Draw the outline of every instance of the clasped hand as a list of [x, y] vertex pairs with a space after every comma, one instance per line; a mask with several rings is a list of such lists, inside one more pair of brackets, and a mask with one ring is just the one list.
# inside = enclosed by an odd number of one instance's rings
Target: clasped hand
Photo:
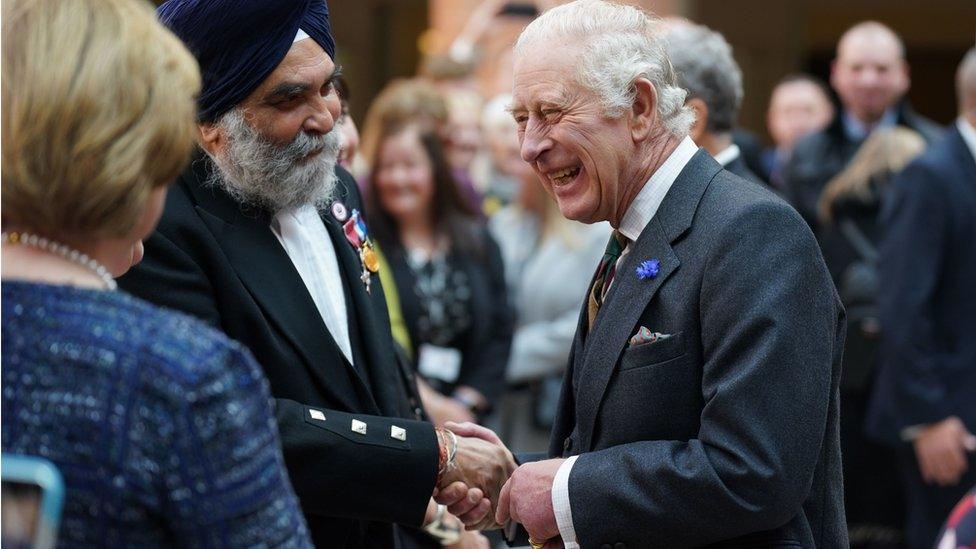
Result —
[[483, 530], [501, 528], [494, 520], [501, 489], [517, 466], [511, 453], [492, 430], [471, 423], [457, 424], [449, 422], [444, 426], [459, 435], [453, 464], [444, 473], [435, 493], [435, 501], [447, 506], [449, 512], [462, 520], [469, 529]]
[[496, 529], [510, 519], [523, 525], [532, 539], [540, 541], [552, 541], [554, 546], [560, 546], [558, 526], [555, 519], [551, 498], [553, 480], [564, 459], [555, 459], [529, 463], [517, 468], [513, 457], [495, 433], [488, 429], [471, 423], [458, 424], [448, 423], [446, 427], [460, 436], [456, 469], [444, 475], [441, 489], [435, 498], [463, 521], [468, 529]]

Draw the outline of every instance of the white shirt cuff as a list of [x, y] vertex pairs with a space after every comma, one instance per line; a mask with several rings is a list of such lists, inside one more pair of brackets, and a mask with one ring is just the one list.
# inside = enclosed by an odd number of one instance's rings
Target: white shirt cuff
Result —
[[551, 494], [553, 508], [557, 524], [565, 549], [579, 549], [572, 518], [568, 484], [571, 471], [576, 459], [580, 456], [571, 456], [559, 468], [554, 478]]

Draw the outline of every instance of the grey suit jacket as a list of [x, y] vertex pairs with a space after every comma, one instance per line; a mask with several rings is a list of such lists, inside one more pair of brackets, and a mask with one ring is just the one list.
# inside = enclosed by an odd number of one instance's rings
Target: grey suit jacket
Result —
[[[583, 311], [565, 379], [550, 448], [550, 456], [579, 455], [568, 481], [574, 528], [582, 547], [846, 547], [838, 415], [838, 386], [844, 334], [844, 313], [814, 237], [797, 212], [769, 191], [723, 170], [704, 150], [699, 150], [676, 180], [656, 214], [617, 269], [614, 281], [589, 335]], [[642, 326], [672, 337], [630, 348], [629, 339]], [[660, 261], [658, 276], [641, 280], [634, 270], [648, 258]]]

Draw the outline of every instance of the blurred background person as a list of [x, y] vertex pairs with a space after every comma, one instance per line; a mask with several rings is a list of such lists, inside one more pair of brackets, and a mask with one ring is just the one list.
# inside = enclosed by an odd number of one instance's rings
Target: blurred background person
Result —
[[340, 100], [341, 110], [338, 126], [342, 137], [339, 155], [337, 160], [338, 164], [349, 171], [358, 178], [364, 175], [365, 168], [360, 153], [359, 155], [360, 137], [358, 127], [353, 119], [350, 111], [351, 91], [347, 80], [340, 74], [335, 80], [335, 87]]
[[882, 214], [886, 232], [880, 247], [880, 277], [879, 308], [882, 330], [880, 373], [869, 411], [869, 433], [899, 449], [899, 467], [907, 503], [906, 541], [910, 548], [932, 548], [941, 525], [953, 507], [976, 482], [976, 337], [976, 293], [972, 292], [976, 274], [976, 62], [976, 47], [965, 55], [956, 76], [959, 116], [944, 138], [934, 144], [895, 178]]
[[514, 201], [520, 192], [522, 185], [520, 176], [521, 166], [525, 164], [520, 155], [516, 131], [512, 116], [508, 109], [511, 99], [510, 94], [500, 94], [487, 103], [482, 112], [481, 121], [485, 145], [485, 151], [477, 157], [472, 167], [473, 178], [484, 182], [483, 211], [489, 218]]
[[835, 109], [826, 86], [821, 80], [807, 74], [792, 74], [780, 80], [773, 89], [767, 111], [767, 128], [773, 143], [772, 147], [763, 151], [761, 176], [780, 192], [784, 191], [783, 171], [792, 153], [793, 147], [798, 139], [825, 128], [833, 118]]
[[3, 3], [2, 96], [2, 218], [3, 452], [39, 456], [56, 464], [65, 480], [66, 500], [58, 545], [102, 547], [312, 545], [285, 470], [267, 382], [246, 349], [190, 317], [153, 306], [117, 290], [114, 278], [142, 258], [142, 241], [158, 223], [168, 186], [188, 160], [195, 136], [195, 95], [201, 87], [196, 61], [178, 40], [158, 23], [148, 4], [133, 0], [12, 0]]
[[[499, 433], [509, 446], [521, 452], [545, 451], [560, 389], [579, 315], [593, 271], [602, 257], [611, 230], [608, 223], [587, 225], [564, 218], [535, 175], [530, 165], [521, 158], [516, 125], [512, 115], [503, 111], [505, 117], [494, 118], [494, 158], [497, 170], [518, 183], [518, 192], [513, 203], [501, 209], [489, 222], [490, 228], [501, 249], [509, 297], [516, 319], [512, 348], [505, 375], [508, 384], [499, 420]], [[497, 105], [510, 105], [512, 96], [504, 95], [492, 100]]]
[[844, 168], [870, 133], [876, 128], [897, 125], [918, 131], [929, 143], [939, 136], [941, 128], [929, 120], [913, 112], [903, 99], [910, 86], [909, 69], [902, 40], [890, 28], [873, 20], [857, 24], [845, 32], [838, 42], [836, 56], [831, 66], [830, 83], [840, 99], [841, 108], [827, 128], [801, 139], [796, 144], [785, 174], [786, 195], [812, 228], [817, 228], [817, 206], [824, 184]]
[[867, 408], [876, 373], [880, 328], [877, 309], [877, 246], [885, 230], [879, 216], [882, 197], [892, 176], [925, 150], [925, 142], [919, 134], [906, 128], [892, 127], [872, 132], [846, 168], [825, 186], [819, 205], [821, 229], [819, 238], [824, 257], [847, 313], [847, 331], [840, 388], [841, 408], [841, 438], [845, 491], [845, 507], [851, 547], [865, 548], [900, 547], [903, 536], [903, 502], [893, 450], [866, 437], [864, 426]]
[[[441, 147], [447, 155], [453, 143], [451, 135], [451, 112], [443, 92], [429, 80], [421, 78], [395, 80], [383, 89], [371, 105], [366, 116], [362, 134], [361, 151], [367, 168], [373, 166], [381, 137], [388, 128], [399, 127], [408, 123], [415, 123], [426, 129], [430, 129], [441, 141]], [[462, 200], [469, 209], [481, 215], [481, 195], [474, 185], [465, 164], [460, 168], [449, 162], [452, 177]], [[368, 186], [369, 173], [360, 180], [360, 185], [364, 188]], [[461, 156], [468, 156], [466, 151]], [[464, 161], [469, 163], [470, 159]]]
[[[430, 126], [402, 120], [390, 125], [370, 125], [368, 129], [379, 133], [367, 136], [376, 146], [370, 165], [370, 186], [367, 191], [369, 222], [391, 273], [409, 341], [403, 346], [412, 351], [412, 360], [425, 381], [420, 389], [425, 408], [434, 422], [479, 420], [492, 410], [504, 386], [504, 370], [511, 342], [512, 320], [507, 301], [502, 262], [498, 247], [475, 211], [461, 198], [440, 138]], [[379, 119], [391, 106], [381, 101], [373, 105], [368, 119]]]
[[733, 142], [733, 131], [743, 95], [742, 74], [732, 55], [731, 47], [720, 34], [704, 26], [685, 22], [670, 24], [664, 38], [668, 54], [678, 78], [679, 84], [689, 92], [685, 103], [695, 111], [696, 119], [689, 133], [696, 144], [704, 148], [726, 169], [743, 178], [757, 183], [761, 181], [746, 164], [738, 145]]

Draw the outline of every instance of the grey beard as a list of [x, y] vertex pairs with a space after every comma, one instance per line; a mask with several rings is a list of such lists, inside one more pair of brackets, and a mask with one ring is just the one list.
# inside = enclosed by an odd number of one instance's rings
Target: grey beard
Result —
[[[227, 138], [227, 147], [222, 155], [210, 155], [218, 169], [213, 171], [208, 183], [221, 188], [242, 205], [260, 208], [272, 214], [310, 204], [320, 209], [327, 206], [336, 185], [335, 167], [341, 143], [341, 138], [338, 124], [326, 135], [312, 135], [301, 130], [289, 144], [278, 145], [268, 141], [246, 122], [240, 109], [234, 109], [221, 117], [217, 123]], [[298, 163], [311, 152], [320, 148], [324, 150], [303, 164]]]

